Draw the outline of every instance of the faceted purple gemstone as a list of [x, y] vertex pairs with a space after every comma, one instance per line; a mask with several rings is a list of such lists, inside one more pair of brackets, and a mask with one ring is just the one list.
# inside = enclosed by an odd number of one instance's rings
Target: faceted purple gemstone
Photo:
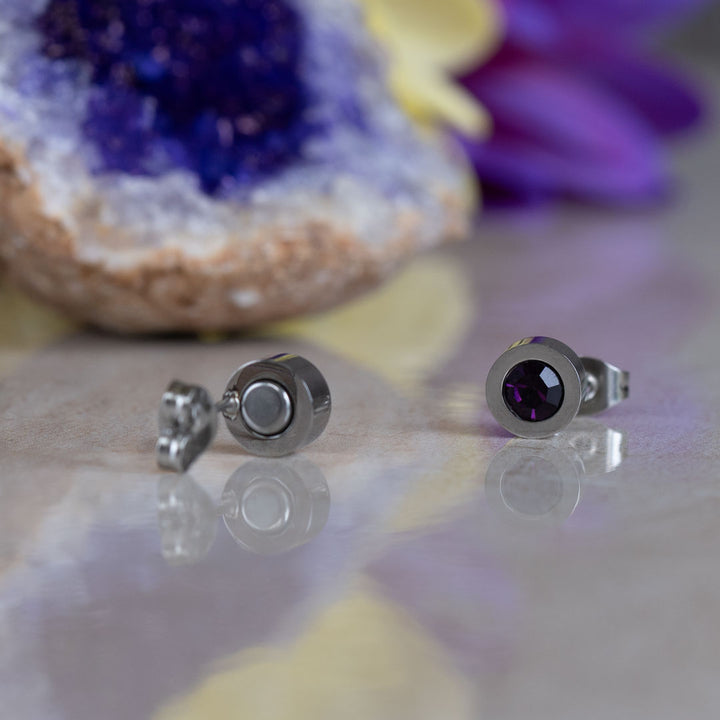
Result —
[[503, 385], [503, 397], [508, 408], [519, 418], [526, 421], [542, 421], [554, 416], [563, 402], [564, 392], [562, 381], [554, 369], [542, 361], [534, 360], [526, 360], [514, 366], [506, 375]]

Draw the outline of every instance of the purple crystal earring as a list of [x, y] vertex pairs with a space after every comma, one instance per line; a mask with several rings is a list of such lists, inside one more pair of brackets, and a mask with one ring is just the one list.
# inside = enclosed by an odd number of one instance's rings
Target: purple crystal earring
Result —
[[564, 343], [549, 337], [527, 337], [511, 345], [492, 366], [486, 380], [486, 397], [489, 408], [499, 424], [514, 435], [527, 438], [549, 437], [566, 427], [577, 414], [593, 414], [609, 408], [629, 396], [629, 373], [595, 358], [579, 357]]

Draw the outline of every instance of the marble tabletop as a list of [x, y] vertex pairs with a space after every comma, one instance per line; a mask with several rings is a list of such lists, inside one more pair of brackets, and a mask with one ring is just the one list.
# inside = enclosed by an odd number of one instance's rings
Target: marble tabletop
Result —
[[[0, 291], [0, 703], [3, 718], [22, 720], [360, 719], [591, 720], [603, 718], [715, 719], [720, 707], [720, 580], [713, 575], [720, 551], [720, 205], [717, 201], [718, 143], [708, 134], [680, 154], [677, 199], [663, 210], [618, 213], [561, 208], [484, 216], [472, 240], [420, 257], [378, 291], [323, 316], [282, 323], [243, 337], [123, 339], [77, 328], [4, 285]], [[244, 456], [223, 426], [212, 448], [182, 477], [157, 470], [153, 456], [159, 395], [172, 377], [199, 383], [218, 394], [239, 363], [280, 352], [301, 353], [323, 370], [333, 391], [333, 414], [323, 437], [295, 457], [272, 461]], [[514, 440], [496, 425], [486, 406], [483, 387], [489, 366], [509, 344], [527, 335], [556, 336], [582, 354], [599, 356], [631, 372], [631, 399], [601, 415], [577, 420], [551, 441]]]

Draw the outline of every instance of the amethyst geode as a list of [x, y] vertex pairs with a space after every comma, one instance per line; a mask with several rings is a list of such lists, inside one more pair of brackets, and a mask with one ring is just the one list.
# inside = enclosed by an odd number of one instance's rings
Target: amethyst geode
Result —
[[469, 211], [463, 160], [440, 140], [416, 132], [388, 91], [381, 52], [367, 31], [359, 5], [351, 0], [102, 0], [0, 0], [0, 261], [17, 283], [76, 317], [119, 332], [236, 329], [332, 306], [378, 283], [416, 251], [465, 232]]
[[302, 142], [318, 129], [305, 115], [309, 92], [299, 73], [303, 46], [303, 30], [299, 12], [281, 0], [51, 0], [36, 22], [42, 37], [42, 51], [48, 59], [80, 61], [89, 71], [92, 86], [83, 130], [99, 151], [98, 171], [114, 170], [137, 175], [157, 175], [171, 167], [185, 167], [197, 175], [204, 191], [213, 195], [224, 182], [248, 181], [282, 167], [299, 155]]

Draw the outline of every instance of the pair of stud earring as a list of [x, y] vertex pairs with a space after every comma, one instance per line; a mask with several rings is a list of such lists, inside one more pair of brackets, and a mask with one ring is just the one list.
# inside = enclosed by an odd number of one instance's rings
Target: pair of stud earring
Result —
[[[331, 409], [331, 396], [326, 380], [313, 364], [298, 355], [284, 354], [242, 365], [231, 377], [221, 400], [215, 403], [205, 387], [172, 381], [162, 397], [159, 419], [160, 430], [155, 456], [161, 467], [183, 473], [212, 442], [217, 430], [217, 412], [222, 414], [231, 433], [245, 450], [255, 455], [277, 457], [295, 452], [319, 437], [327, 425]], [[549, 437], [563, 429], [579, 414], [594, 414], [609, 408], [629, 396], [629, 373], [595, 358], [579, 357], [564, 343], [548, 337], [527, 337], [511, 345], [491, 367], [486, 384], [486, 398], [491, 412], [500, 425], [517, 436], [527, 438]]]

